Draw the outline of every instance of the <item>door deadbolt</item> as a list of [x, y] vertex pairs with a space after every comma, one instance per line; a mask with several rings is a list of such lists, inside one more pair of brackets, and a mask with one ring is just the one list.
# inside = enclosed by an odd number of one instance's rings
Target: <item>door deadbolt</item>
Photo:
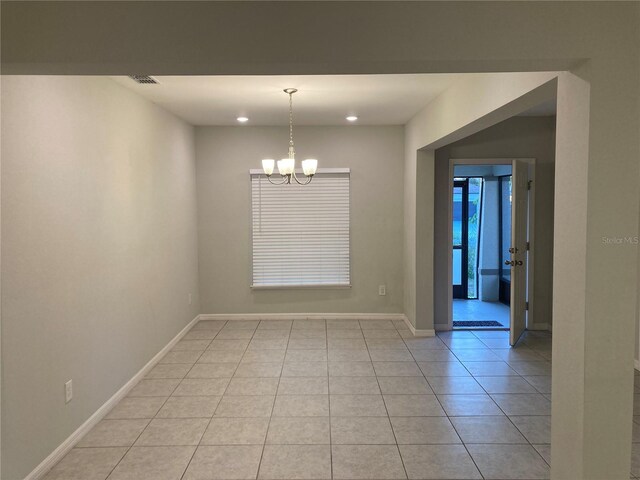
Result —
[[519, 260], [516, 261], [512, 260], [511, 261], [507, 260], [506, 262], [505, 260], [505, 265], [511, 266], [512, 267], [517, 266], [521, 266], [523, 265], [523, 261]]

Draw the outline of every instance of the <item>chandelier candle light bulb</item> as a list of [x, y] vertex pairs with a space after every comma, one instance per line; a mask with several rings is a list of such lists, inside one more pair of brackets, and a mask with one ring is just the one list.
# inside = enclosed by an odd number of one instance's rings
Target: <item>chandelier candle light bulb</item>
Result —
[[[292, 95], [298, 91], [294, 88], [288, 88], [283, 91], [289, 95], [289, 139], [288, 158], [283, 158], [276, 163], [274, 159], [266, 159], [262, 160], [262, 164], [263, 170], [269, 182], [275, 185], [287, 184], [291, 184], [293, 180], [300, 185], [306, 185], [310, 183], [316, 173], [318, 161], [315, 159], [305, 159], [302, 163], [303, 172], [306, 177], [306, 181], [300, 181], [296, 175], [295, 170], [295, 149], [293, 139], [293, 122], [292, 99]], [[277, 165], [278, 171], [282, 178], [280, 182], [275, 182], [271, 179], [274, 169], [274, 164]]]

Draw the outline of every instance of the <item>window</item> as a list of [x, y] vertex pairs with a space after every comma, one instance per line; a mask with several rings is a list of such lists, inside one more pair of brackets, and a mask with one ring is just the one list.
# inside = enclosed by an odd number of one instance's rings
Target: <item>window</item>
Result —
[[350, 286], [350, 193], [350, 177], [348, 169], [325, 169], [323, 173], [318, 173], [309, 185], [272, 185], [264, 175], [255, 171], [251, 171], [252, 221], [252, 287], [279, 287]]

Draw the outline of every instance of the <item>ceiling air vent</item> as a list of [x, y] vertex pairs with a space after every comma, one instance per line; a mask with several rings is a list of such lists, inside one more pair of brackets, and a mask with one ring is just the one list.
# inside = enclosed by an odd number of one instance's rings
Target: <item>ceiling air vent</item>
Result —
[[154, 77], [146, 75], [130, 75], [129, 78], [140, 84], [159, 84], [159, 83]]

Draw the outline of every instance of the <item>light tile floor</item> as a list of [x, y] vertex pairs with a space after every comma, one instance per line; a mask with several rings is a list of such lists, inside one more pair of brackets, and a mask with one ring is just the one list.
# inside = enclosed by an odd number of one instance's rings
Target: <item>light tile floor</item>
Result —
[[509, 328], [510, 318], [510, 307], [500, 302], [488, 302], [477, 299], [473, 300], [453, 299], [452, 312], [453, 316], [453, 320], [492, 320], [500, 322], [504, 328]]
[[[434, 338], [414, 338], [402, 322], [372, 320], [368, 321], [299, 320], [293, 321], [203, 321], [197, 324], [131, 392], [47, 475], [46, 480], [108, 480], [374, 479], [540, 479], [549, 478], [551, 337], [546, 333], [529, 332], [515, 349], [508, 348], [507, 332], [461, 331], [443, 333]], [[640, 473], [640, 452], [634, 449], [634, 473]]]

